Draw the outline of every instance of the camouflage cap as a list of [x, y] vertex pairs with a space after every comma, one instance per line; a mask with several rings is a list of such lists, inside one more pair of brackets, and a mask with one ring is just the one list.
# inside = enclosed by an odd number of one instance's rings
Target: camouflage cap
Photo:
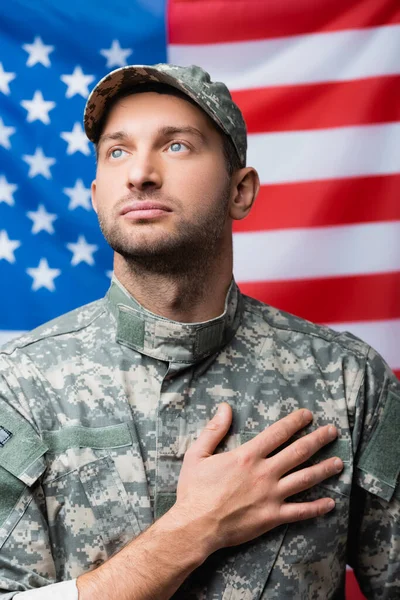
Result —
[[246, 166], [247, 135], [245, 122], [239, 107], [233, 102], [230, 92], [224, 83], [211, 81], [209, 74], [199, 66], [182, 67], [169, 64], [157, 64], [153, 66], [141, 65], [131, 65], [114, 70], [98, 82], [88, 98], [84, 112], [84, 125], [87, 136], [92, 142], [97, 143], [103, 118], [116, 95], [132, 89], [145, 83], [156, 82], [167, 84], [181, 91], [197, 103], [232, 140], [237, 152], [242, 166]]

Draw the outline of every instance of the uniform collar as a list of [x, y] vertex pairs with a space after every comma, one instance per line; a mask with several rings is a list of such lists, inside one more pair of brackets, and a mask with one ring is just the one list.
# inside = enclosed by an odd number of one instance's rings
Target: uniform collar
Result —
[[183, 323], [170, 320], [149, 311], [137, 302], [114, 276], [111, 286], [106, 297], [112, 313], [116, 319], [117, 323], [116, 341], [122, 345], [127, 346], [141, 353], [159, 360], [176, 363], [192, 364], [216, 352], [234, 336], [241, 320], [243, 302], [240, 292], [233, 279], [226, 298], [224, 312], [218, 317], [205, 322], [195, 323]]

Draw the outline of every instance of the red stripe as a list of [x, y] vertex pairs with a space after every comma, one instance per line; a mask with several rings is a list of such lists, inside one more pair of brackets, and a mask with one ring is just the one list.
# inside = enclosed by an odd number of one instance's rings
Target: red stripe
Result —
[[366, 600], [361, 591], [359, 587], [353, 571], [351, 570], [346, 572], [346, 587], [345, 594], [346, 600]]
[[239, 283], [240, 288], [244, 294], [248, 295], [280, 309], [317, 323], [334, 323], [394, 319], [400, 318], [400, 272], [382, 274], [327, 278], [323, 279], [255, 282]]
[[371, 27], [400, 23], [400, 5], [398, 0], [326, 0], [320, 2], [305, 0], [269, 0], [212, 0], [169, 0], [168, 11], [168, 40], [170, 44], [207, 44], [256, 40], [319, 32], [324, 32]]
[[382, 221], [400, 220], [400, 175], [365, 177], [274, 185], [266, 185], [262, 186], [249, 216], [243, 220], [234, 222], [234, 232], [243, 232], [280, 229], [329, 226]]
[[400, 120], [400, 75], [364, 79], [346, 82], [284, 86], [238, 91], [232, 93], [233, 98], [243, 112], [248, 128], [248, 133], [256, 133], [274, 131], [289, 131], [318, 129], [389, 122]]
[[400, 370], [394, 370], [394, 373], [399, 380], [400, 380]]

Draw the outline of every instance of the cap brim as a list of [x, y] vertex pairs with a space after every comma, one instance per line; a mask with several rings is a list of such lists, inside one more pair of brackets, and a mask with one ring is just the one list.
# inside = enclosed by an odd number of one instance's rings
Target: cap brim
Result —
[[[89, 96], [84, 111], [84, 126], [87, 137], [93, 142], [97, 144], [100, 134], [101, 128], [105, 114], [114, 97], [118, 95], [133, 89], [143, 84], [152, 82], [167, 84], [181, 91], [190, 97], [199, 104], [198, 99], [191, 89], [183, 84], [172, 76], [164, 72], [158, 68], [145, 65], [136, 65], [119, 68], [113, 71], [99, 81]], [[224, 131], [225, 129], [222, 124], [218, 122], [215, 114], [207, 111], [214, 122], [215, 120]]]

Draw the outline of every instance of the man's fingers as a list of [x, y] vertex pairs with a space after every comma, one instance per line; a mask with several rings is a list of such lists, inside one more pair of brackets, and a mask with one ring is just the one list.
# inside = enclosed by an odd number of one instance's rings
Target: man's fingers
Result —
[[191, 446], [187, 454], [192, 457], [202, 458], [210, 456], [214, 453], [218, 445], [226, 435], [232, 422], [232, 409], [226, 402], [219, 405], [216, 415], [211, 419], [203, 430], [198, 438]]
[[337, 457], [335, 458], [331, 458], [311, 467], [305, 468], [290, 474], [280, 480], [278, 486], [279, 493], [282, 498], [287, 498], [302, 491], [309, 489], [320, 482], [341, 472], [343, 468], [343, 461]]
[[332, 442], [337, 436], [337, 430], [333, 425], [321, 427], [309, 434], [300, 438], [276, 454], [268, 460], [270, 468], [279, 476], [283, 475], [294, 468], [302, 464], [328, 443]]
[[250, 448], [255, 448], [258, 455], [264, 458], [290, 439], [294, 434], [309, 424], [312, 420], [312, 413], [306, 409], [300, 409], [281, 419], [267, 428], [253, 439], [245, 444]]
[[306, 520], [323, 515], [331, 511], [335, 506], [334, 500], [327, 498], [322, 498], [312, 502], [296, 503], [283, 503], [280, 512], [280, 521], [283, 523], [288, 523]]

